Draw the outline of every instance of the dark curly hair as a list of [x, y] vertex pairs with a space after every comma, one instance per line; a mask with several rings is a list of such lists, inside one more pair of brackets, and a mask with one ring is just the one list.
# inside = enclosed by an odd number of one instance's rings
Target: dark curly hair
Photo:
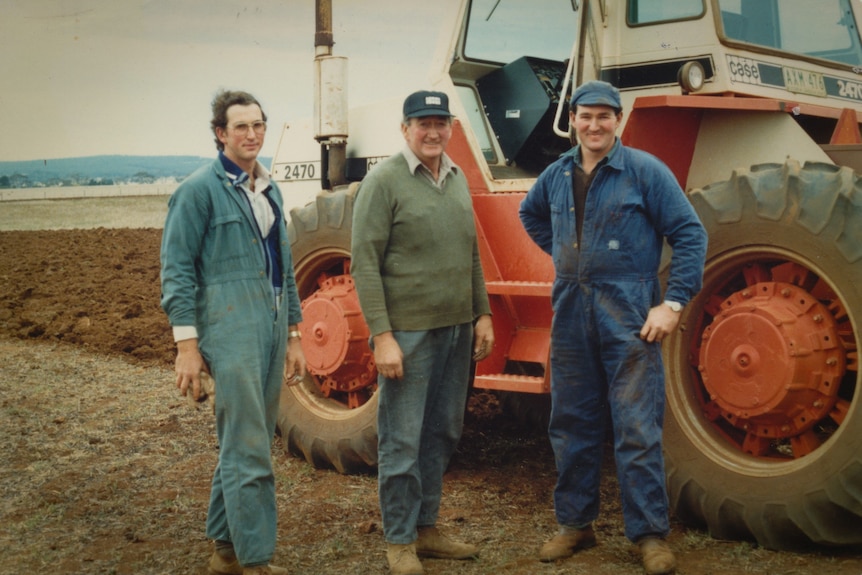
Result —
[[218, 139], [217, 128], [227, 129], [227, 110], [234, 105], [257, 105], [261, 110], [263, 122], [268, 119], [262, 107], [256, 98], [247, 92], [239, 91], [220, 90], [216, 95], [212, 102], [212, 114], [211, 127], [214, 135], [217, 148], [220, 152], [224, 150], [224, 144]]

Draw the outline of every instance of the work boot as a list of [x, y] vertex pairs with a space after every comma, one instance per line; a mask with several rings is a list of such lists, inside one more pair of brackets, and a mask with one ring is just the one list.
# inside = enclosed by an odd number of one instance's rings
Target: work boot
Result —
[[[259, 573], [261, 575], [288, 575], [288, 570], [284, 568], [272, 565], [253, 568], [243, 568], [235, 557], [231, 559], [227, 559], [223, 557], [215, 551], [210, 559], [208, 571], [209, 575], [246, 575]], [[250, 569], [268, 569], [268, 571], [250, 571]]]
[[391, 575], [422, 575], [424, 570], [416, 554], [416, 547], [414, 543], [408, 544], [398, 544], [388, 543], [387, 556]]
[[469, 544], [453, 541], [441, 533], [437, 527], [432, 526], [418, 528], [418, 538], [416, 542], [416, 552], [419, 557], [425, 557], [447, 559], [472, 559], [476, 557], [479, 551], [476, 546]]
[[675, 572], [676, 564], [676, 560], [674, 555], [667, 543], [662, 539], [655, 537], [647, 537], [638, 543], [642, 556], [644, 570], [647, 575], [669, 575]]
[[576, 551], [589, 548], [596, 545], [596, 539], [592, 527], [589, 526], [581, 529], [577, 529], [565, 527], [561, 527], [560, 532], [543, 545], [539, 553], [539, 559], [543, 562], [552, 562], [556, 560], [571, 557]]

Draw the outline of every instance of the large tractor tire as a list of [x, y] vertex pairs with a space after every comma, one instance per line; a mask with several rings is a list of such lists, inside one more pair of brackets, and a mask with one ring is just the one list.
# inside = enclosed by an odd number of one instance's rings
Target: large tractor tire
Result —
[[377, 372], [368, 343], [369, 331], [359, 308], [358, 299], [349, 271], [352, 218], [355, 187], [323, 193], [303, 208], [292, 210], [289, 234], [297, 284], [303, 310], [302, 343], [309, 369], [308, 375], [297, 385], [283, 387], [277, 425], [288, 450], [303, 457], [317, 467], [332, 467], [343, 473], [367, 472], [377, 464], [376, 386]]
[[862, 181], [852, 170], [831, 165], [789, 162], [736, 171], [731, 179], [693, 192], [690, 197], [709, 234], [709, 245], [702, 292], [684, 309], [681, 326], [665, 343], [668, 407], [664, 434], [670, 502], [680, 520], [706, 528], [713, 537], [723, 539], [753, 539], [768, 549], [796, 549], [816, 545], [854, 545], [862, 543], [862, 390], [857, 349], [862, 319]]

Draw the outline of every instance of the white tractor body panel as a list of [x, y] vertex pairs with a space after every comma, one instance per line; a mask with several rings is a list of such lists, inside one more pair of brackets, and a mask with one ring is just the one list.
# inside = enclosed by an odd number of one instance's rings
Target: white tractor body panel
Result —
[[708, 111], [704, 113], [686, 185], [687, 190], [703, 187], [711, 183], [724, 180], [733, 169], [756, 164], [774, 163], [782, 164], [788, 159], [796, 159], [801, 162], [810, 161], [833, 163], [824, 151], [806, 135], [804, 131], [789, 115], [769, 112]]
[[[301, 207], [313, 201], [320, 192], [322, 167], [320, 145], [314, 140], [314, 128], [312, 119], [306, 119], [293, 124], [285, 124], [272, 166], [272, 173], [282, 192], [286, 210]], [[349, 110], [349, 122], [351, 134], [347, 141], [347, 158], [365, 158], [369, 168], [382, 159], [399, 151], [405, 144], [399, 128], [401, 120], [401, 100], [386, 100]]]

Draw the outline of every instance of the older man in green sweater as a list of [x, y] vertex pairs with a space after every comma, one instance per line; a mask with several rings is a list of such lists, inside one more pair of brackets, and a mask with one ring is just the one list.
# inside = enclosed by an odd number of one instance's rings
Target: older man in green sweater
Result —
[[407, 145], [404, 150], [376, 166], [361, 184], [354, 207], [351, 269], [363, 313], [370, 328], [378, 377], [379, 497], [390, 572], [396, 575], [418, 575], [424, 572], [418, 557], [465, 559], [476, 557], [478, 550], [475, 546], [450, 540], [436, 528], [444, 472], [460, 438], [468, 388], [471, 354], [477, 362], [491, 353], [494, 336], [479, 254], [470, 196], [465, 176], [444, 152], [453, 126], [446, 93], [421, 91], [410, 95], [404, 102], [402, 130]]

